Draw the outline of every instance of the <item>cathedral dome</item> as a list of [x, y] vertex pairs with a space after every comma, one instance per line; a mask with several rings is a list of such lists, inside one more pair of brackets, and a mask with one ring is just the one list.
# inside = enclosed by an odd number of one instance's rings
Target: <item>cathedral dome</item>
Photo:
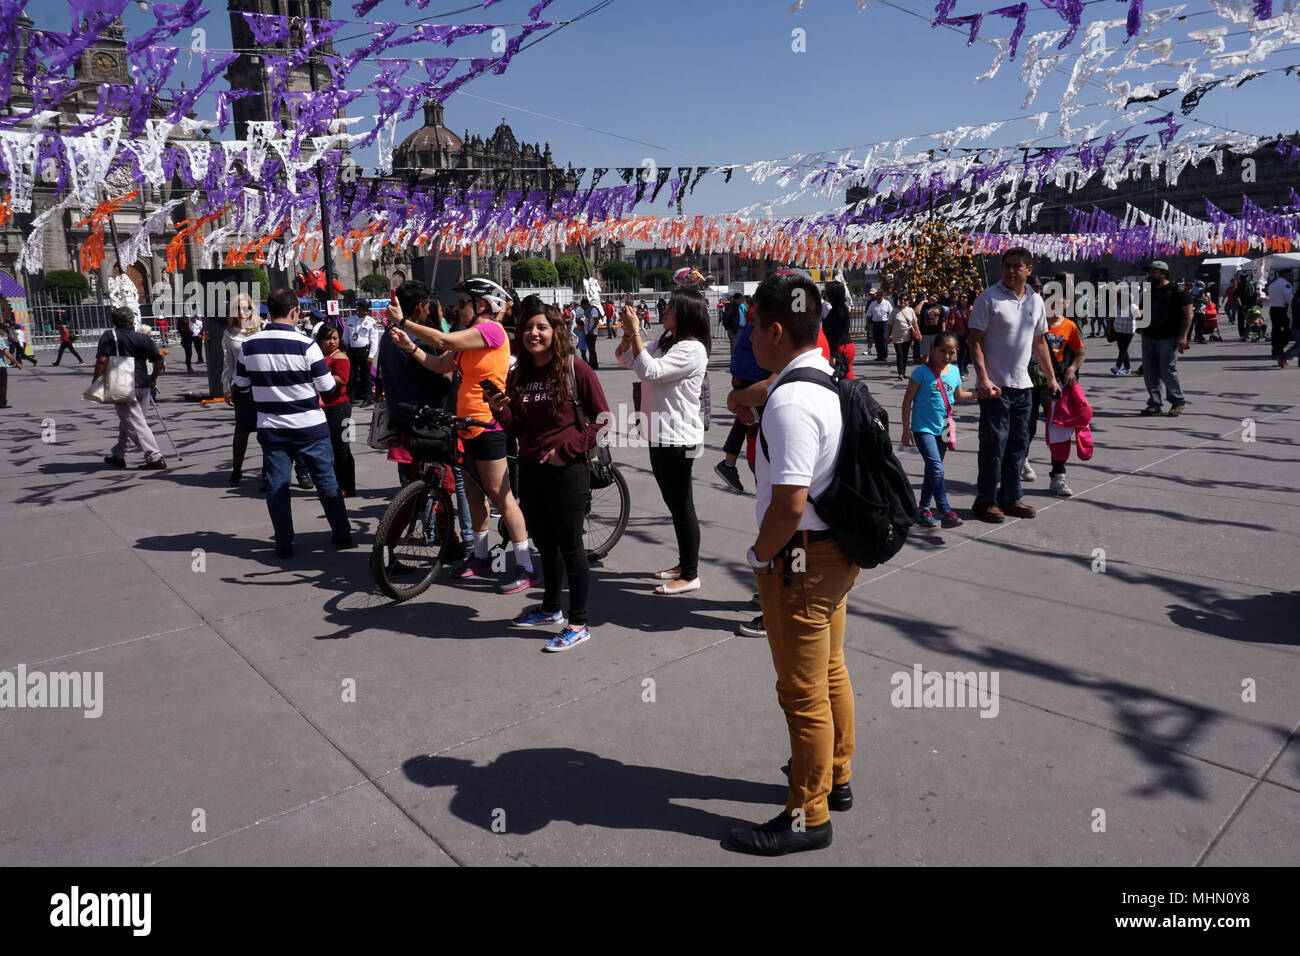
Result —
[[394, 150], [396, 165], [408, 168], [416, 168], [439, 165], [434, 157], [439, 153], [459, 154], [463, 148], [463, 140], [443, 124], [443, 104], [430, 100], [424, 106], [425, 125], [405, 138]]

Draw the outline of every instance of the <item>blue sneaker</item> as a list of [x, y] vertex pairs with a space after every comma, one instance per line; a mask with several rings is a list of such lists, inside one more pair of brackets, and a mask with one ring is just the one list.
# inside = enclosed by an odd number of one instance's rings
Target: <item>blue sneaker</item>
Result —
[[565, 621], [562, 611], [545, 612], [540, 605], [527, 609], [515, 617], [512, 621], [512, 626], [525, 627], [532, 627], [542, 625], [562, 625]]
[[543, 651], [556, 652], [567, 650], [590, 639], [591, 635], [589, 628], [585, 625], [577, 627], [569, 624], [543, 647]]
[[926, 528], [934, 528], [938, 527], [940, 523], [935, 517], [932, 510], [926, 509], [921, 511], [917, 522]]

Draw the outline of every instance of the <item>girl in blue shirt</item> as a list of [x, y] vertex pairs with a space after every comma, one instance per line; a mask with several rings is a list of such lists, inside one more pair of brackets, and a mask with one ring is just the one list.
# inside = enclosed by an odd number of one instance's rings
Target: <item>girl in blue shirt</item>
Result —
[[[952, 435], [948, 430], [951, 408], [961, 401], [975, 401], [975, 391], [961, 387], [961, 376], [954, 364], [957, 356], [958, 338], [953, 332], [941, 332], [936, 336], [927, 361], [913, 370], [902, 403], [903, 445], [915, 445], [926, 463], [919, 507], [919, 523], [928, 528], [937, 527], [954, 528], [964, 523], [949, 506], [944, 479], [943, 462]], [[933, 497], [934, 509], [929, 508]]]

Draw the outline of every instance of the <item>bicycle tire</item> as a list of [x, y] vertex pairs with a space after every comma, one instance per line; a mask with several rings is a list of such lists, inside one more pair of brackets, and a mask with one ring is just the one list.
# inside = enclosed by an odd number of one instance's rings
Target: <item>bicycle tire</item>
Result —
[[[605, 488], [589, 491], [587, 512], [584, 518], [583, 538], [589, 561], [597, 561], [607, 556], [625, 532], [630, 516], [630, 492], [626, 481], [617, 465], [610, 464], [613, 482]], [[618, 518], [613, 518], [612, 504], [615, 498], [618, 502]], [[597, 523], [593, 525], [592, 514], [599, 512]]]
[[[383, 593], [398, 601], [406, 601], [426, 591], [438, 577], [453, 538], [452, 529], [454, 514], [450, 499], [445, 490], [422, 479], [416, 479], [403, 487], [389, 504], [378, 524], [371, 556], [371, 568], [376, 584]], [[431, 508], [424, 507], [432, 499]]]

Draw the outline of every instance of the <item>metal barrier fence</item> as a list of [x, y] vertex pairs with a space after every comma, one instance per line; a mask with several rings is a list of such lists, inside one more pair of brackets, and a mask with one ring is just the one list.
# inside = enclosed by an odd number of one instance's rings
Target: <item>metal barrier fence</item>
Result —
[[[57, 349], [60, 343], [59, 325], [64, 325], [77, 336], [78, 351], [88, 343], [97, 342], [101, 334], [111, 327], [110, 314], [113, 307], [110, 303], [100, 301], [75, 304], [62, 303], [47, 294], [37, 294], [28, 298], [28, 340], [34, 350]], [[173, 315], [154, 316], [152, 304], [141, 304], [142, 321], [153, 329], [153, 337], [165, 345], [177, 341], [176, 328], [178, 317]]]

